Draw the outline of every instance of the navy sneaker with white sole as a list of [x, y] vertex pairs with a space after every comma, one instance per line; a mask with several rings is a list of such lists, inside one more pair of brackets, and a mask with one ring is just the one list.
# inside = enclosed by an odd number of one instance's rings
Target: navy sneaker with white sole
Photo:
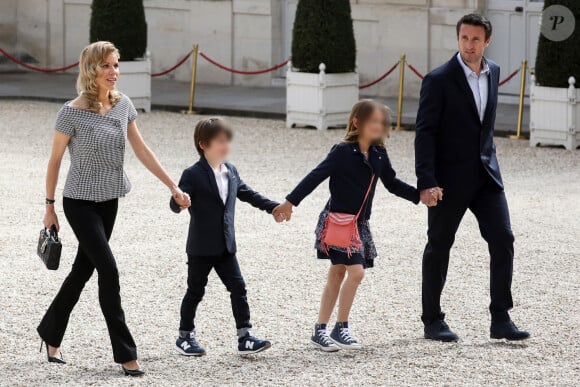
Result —
[[358, 350], [362, 348], [362, 346], [354, 336], [352, 336], [350, 329], [348, 326], [348, 322], [336, 322], [335, 326], [330, 335], [330, 339], [341, 349], [354, 350]]
[[188, 333], [186, 337], [179, 337], [176, 342], [176, 349], [181, 355], [188, 356], [203, 356], [207, 354], [204, 348], [200, 346], [196, 339], [195, 335], [195, 331], [193, 331]]
[[238, 338], [238, 354], [242, 355], [249, 355], [258, 353], [266, 350], [271, 347], [271, 343], [265, 340], [261, 340], [257, 338], [249, 331], [243, 337]]
[[311, 343], [315, 346], [321, 350], [325, 352], [335, 352], [341, 350], [330, 338], [328, 333], [326, 324], [319, 324], [315, 324], [314, 333], [311, 337]]

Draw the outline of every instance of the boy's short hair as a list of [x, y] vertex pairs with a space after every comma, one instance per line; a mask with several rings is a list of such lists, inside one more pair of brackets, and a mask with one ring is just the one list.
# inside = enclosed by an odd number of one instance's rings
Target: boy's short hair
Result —
[[204, 152], [201, 146], [208, 146], [212, 140], [221, 134], [225, 134], [230, 141], [233, 137], [233, 133], [227, 122], [223, 119], [214, 117], [212, 118], [207, 118], [199, 121], [195, 127], [194, 134], [194, 140], [196, 149], [200, 156], [204, 156]]

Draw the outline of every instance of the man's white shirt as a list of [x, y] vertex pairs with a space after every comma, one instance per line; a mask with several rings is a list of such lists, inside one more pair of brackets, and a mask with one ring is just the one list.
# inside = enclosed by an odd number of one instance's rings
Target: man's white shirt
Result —
[[487, 62], [484, 58], [482, 59], [483, 63], [482, 69], [479, 76], [465, 64], [459, 52], [457, 55], [457, 59], [464, 71], [467, 80], [472, 92], [481, 122], [483, 121], [487, 104], [489, 89], [488, 79], [490, 70]]

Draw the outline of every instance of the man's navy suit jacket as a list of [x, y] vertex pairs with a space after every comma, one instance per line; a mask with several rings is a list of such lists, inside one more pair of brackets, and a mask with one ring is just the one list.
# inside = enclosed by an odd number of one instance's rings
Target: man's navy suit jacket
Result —
[[439, 186], [447, 190], [460, 191], [476, 189], [481, 180], [482, 175], [488, 174], [493, 182], [501, 189], [504, 189], [496, 154], [496, 149], [493, 139], [497, 103], [500, 69], [498, 65], [490, 60], [486, 60], [490, 70], [488, 77], [488, 99], [483, 121], [480, 120], [474, 98], [464, 72], [455, 54], [449, 61], [426, 75], [422, 83], [419, 106], [416, 123], [415, 153], [417, 182], [418, 190]]
[[[189, 212], [191, 217], [187, 241], [186, 252], [194, 256], [220, 256], [225, 253], [236, 254], [236, 244], [234, 222], [236, 198], [248, 203], [264, 211], [271, 212], [279, 203], [270, 200], [255, 191], [242, 181], [236, 168], [230, 163], [225, 164], [228, 170], [228, 195], [225, 205], [219, 194], [214, 172], [206, 159], [202, 157], [199, 161], [184, 171], [179, 183], [180, 189], [190, 195], [191, 205]], [[170, 204], [171, 209], [175, 212], [180, 212], [180, 208], [172, 197]]]

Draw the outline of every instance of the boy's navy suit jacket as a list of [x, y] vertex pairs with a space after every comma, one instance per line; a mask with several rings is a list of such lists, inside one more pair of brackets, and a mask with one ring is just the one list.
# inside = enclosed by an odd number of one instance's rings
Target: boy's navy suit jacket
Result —
[[[229, 187], [227, 199], [225, 205], [220, 196], [213, 170], [203, 156], [199, 161], [184, 171], [179, 182], [180, 189], [190, 195], [191, 205], [189, 212], [191, 217], [189, 227], [186, 251], [189, 255], [198, 256], [220, 256], [225, 253], [236, 254], [236, 246], [234, 222], [236, 198], [248, 203], [255, 207], [270, 213], [279, 203], [270, 200], [255, 191], [242, 181], [235, 167], [229, 163], [225, 163], [228, 170]], [[180, 212], [179, 206], [172, 197], [170, 204], [171, 209], [176, 213]]]

